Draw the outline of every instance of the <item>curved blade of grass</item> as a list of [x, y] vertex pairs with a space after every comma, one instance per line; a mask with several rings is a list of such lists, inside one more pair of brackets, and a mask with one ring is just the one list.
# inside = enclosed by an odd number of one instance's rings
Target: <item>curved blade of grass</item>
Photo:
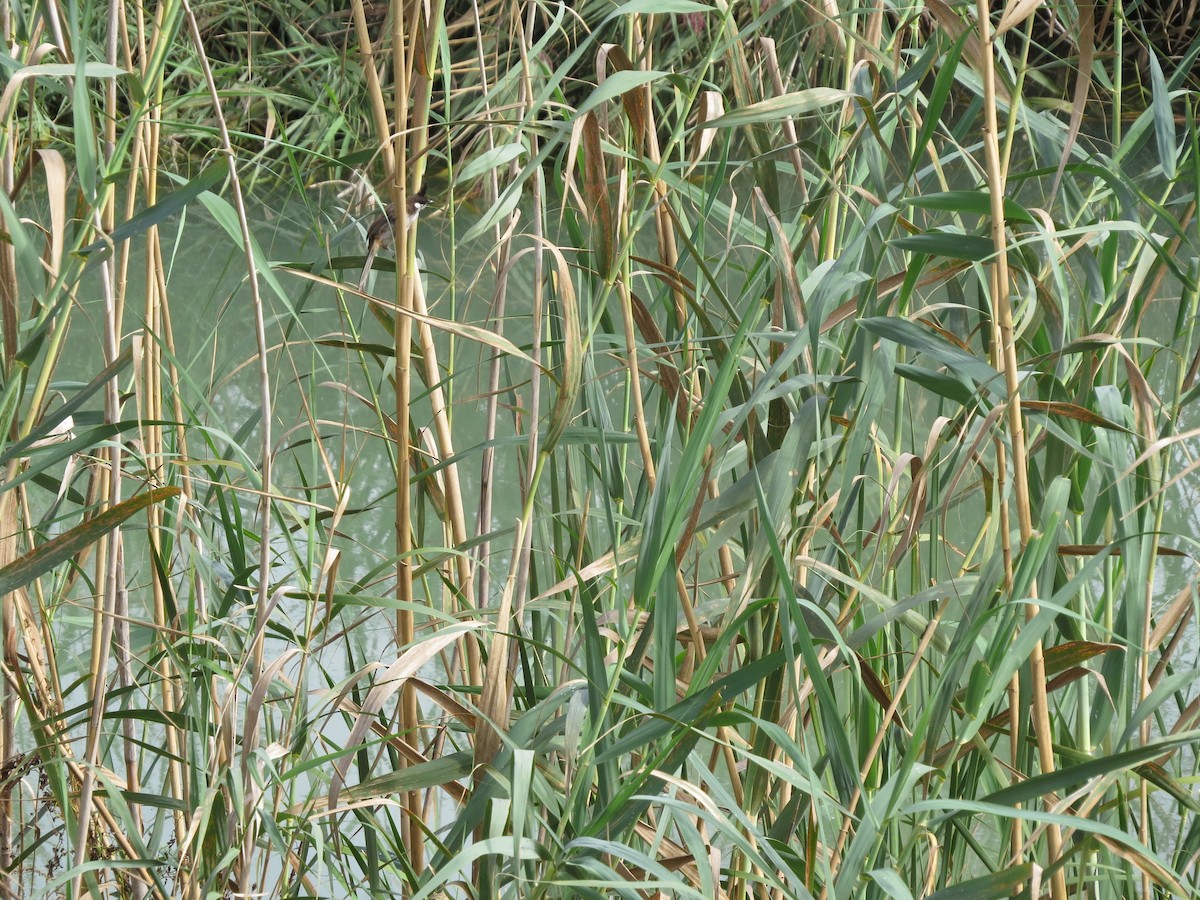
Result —
[[87, 259], [91, 265], [110, 257], [116, 245], [145, 232], [152, 227], [161, 224], [182, 211], [185, 206], [201, 194], [218, 186], [228, 177], [229, 165], [227, 158], [221, 156], [215, 163], [209, 166], [199, 175], [152, 206], [136, 214], [116, 228], [102, 240], [95, 241], [76, 252]]
[[895, 317], [860, 318], [859, 325], [876, 335], [891, 340], [928, 355], [955, 373], [959, 373], [971, 379], [978, 387], [991, 393], [1000, 392], [1004, 385], [999, 373], [991, 366], [977, 357], [951, 344], [909, 320]]
[[777, 122], [781, 119], [797, 117], [820, 111], [853, 98], [855, 94], [849, 91], [826, 87], [816, 87], [772, 97], [731, 111], [704, 124], [704, 128], [732, 128], [746, 125]]
[[86, 401], [103, 388], [106, 383], [130, 365], [133, 354], [132, 347], [127, 345], [118, 357], [100, 372], [69, 400], [49, 413], [25, 438], [5, 448], [0, 454], [0, 464], [6, 463], [10, 460], [19, 457], [39, 441], [44, 439], [54, 432], [66, 419], [80, 409]]
[[1178, 153], [1175, 129], [1175, 125], [1170, 96], [1157, 53], [1148, 54], [1151, 79], [1152, 95], [1152, 107], [1159, 162], [1166, 177], [1173, 181], [1177, 175], [1177, 166], [1176, 161]]
[[1078, 786], [1094, 779], [1134, 769], [1141, 765], [1178, 748], [1195, 744], [1200, 737], [1200, 731], [1191, 731], [1154, 741], [1133, 749], [1119, 752], [1031, 777], [1012, 786], [992, 793], [983, 798], [984, 802], [1005, 805], [1023, 804], [1049, 795], [1068, 792]]
[[965, 28], [950, 46], [939, 68], [914, 145], [914, 152], [905, 176], [906, 183], [911, 180], [927, 151], [936, 157], [936, 149], [929, 146], [936, 130], [944, 124], [943, 112], [955, 82], [959, 61], [966, 43], [973, 33]]
[[1002, 900], [1013, 895], [1014, 891], [1028, 883], [1033, 873], [1033, 863], [1022, 863], [982, 877], [965, 881], [951, 887], [939, 890], [927, 896], [927, 900]]

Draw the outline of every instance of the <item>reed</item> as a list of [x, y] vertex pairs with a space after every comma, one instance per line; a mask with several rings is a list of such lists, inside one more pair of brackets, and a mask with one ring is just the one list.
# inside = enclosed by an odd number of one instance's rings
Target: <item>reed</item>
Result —
[[[464, 897], [937, 898], [1198, 896], [1196, 543], [1190, 504], [1200, 352], [1196, 215], [1200, 178], [1190, 53], [1149, 42], [1144, 12], [1070, 4], [880, 6], [670, 2], [335, 4], [130, 3], [3, 5], [7, 84], [0, 96], [0, 595], [0, 897]], [[420, 191], [435, 204], [361, 283], [363, 222]]]

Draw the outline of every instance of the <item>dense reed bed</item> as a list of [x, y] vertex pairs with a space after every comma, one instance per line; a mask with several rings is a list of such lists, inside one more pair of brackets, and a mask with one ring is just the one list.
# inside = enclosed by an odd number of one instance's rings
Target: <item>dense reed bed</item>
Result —
[[[0, 363], [0, 897], [463, 897], [936, 898], [1197, 896], [1197, 798], [1196, 461], [1199, 148], [1189, 46], [1160, 53], [1121, 4], [894, 5], [656, 2], [245, 5], [3, 3], [5, 89], [0, 97]], [[367, 222], [422, 190], [437, 208], [397, 235], [358, 291]]]

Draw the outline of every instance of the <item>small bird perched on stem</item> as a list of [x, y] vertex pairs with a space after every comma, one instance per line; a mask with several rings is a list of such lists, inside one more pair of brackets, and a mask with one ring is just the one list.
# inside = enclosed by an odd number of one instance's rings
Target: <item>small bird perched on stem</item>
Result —
[[[367, 253], [358, 286], [360, 291], [365, 290], [374, 260], [379, 250], [394, 243], [394, 231], [396, 220], [395, 204], [389, 203], [384, 212], [373, 221], [367, 230]], [[417, 193], [407, 197], [407, 214], [405, 222], [405, 228], [411, 227], [418, 217], [422, 209], [431, 204], [429, 198], [423, 194]]]

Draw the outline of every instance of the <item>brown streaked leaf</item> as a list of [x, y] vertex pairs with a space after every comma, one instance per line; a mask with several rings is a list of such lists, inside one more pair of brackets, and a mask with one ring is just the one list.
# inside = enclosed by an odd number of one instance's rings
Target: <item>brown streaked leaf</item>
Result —
[[1130, 430], [1077, 404], [1057, 401], [1044, 401], [1028, 399], [1021, 399], [1021, 406], [1023, 411], [1057, 415], [1083, 422], [1090, 425], [1131, 434]]
[[[691, 884], [698, 887], [702, 884], [698, 867], [702, 862], [687, 852], [687, 848], [663, 836], [658, 829], [644, 822], [638, 822], [634, 827], [636, 832], [645, 840], [659, 847], [658, 862], [671, 871], [681, 871]], [[665, 772], [655, 773], [669, 783], [677, 786], [681, 792], [690, 795], [691, 800], [700, 808], [706, 808], [712, 801], [700, 796], [700, 792], [687, 783]], [[714, 877], [714, 885], [717, 891], [715, 900], [727, 900], [728, 894]], [[708, 865], [717, 865], [711, 860], [705, 860]]]
[[1047, 649], [1044, 654], [1045, 670], [1048, 676], [1055, 675], [1070, 668], [1078, 666], [1095, 657], [1114, 650], [1123, 651], [1124, 647], [1118, 644], [1088, 641], [1070, 641]]
[[562, 174], [563, 182], [562, 196], [563, 200], [563, 205], [559, 220], [560, 226], [569, 198], [575, 198], [581, 209], [586, 208], [586, 202], [580, 193], [576, 178], [576, 163], [583, 134], [584, 118], [577, 118], [572, 122], [570, 137], [567, 143]]
[[633, 261], [652, 269], [660, 275], [664, 283], [673, 290], [681, 290], [690, 294], [695, 293], [696, 285], [676, 269], [659, 261], [634, 255], [630, 257]]
[[606, 276], [612, 265], [614, 234], [611, 206], [608, 197], [607, 176], [603, 157], [599, 124], [593, 113], [588, 113], [583, 122], [582, 140], [584, 151], [584, 173], [583, 194], [589, 208], [586, 212], [591, 222], [598, 273]]
[[[1057, 547], [1058, 556], [1094, 556], [1107, 549], [1115, 556], [1122, 556], [1122, 550], [1119, 546], [1102, 544], [1062, 544]], [[1160, 556], [1189, 557], [1188, 553], [1172, 548], [1159, 545], [1157, 552]]]
[[[917, 282], [917, 288], [925, 288], [951, 279], [970, 267], [970, 263], [959, 260], [937, 265], [931, 268], [926, 266]], [[909, 275], [909, 271], [901, 271], [880, 280], [877, 293], [880, 298], [896, 292], [901, 288]]]
[[[885, 713], [894, 701], [891, 694], [880, 677], [868, 664], [861, 654], [855, 653], [858, 663], [858, 670], [864, 686], [869, 694], [878, 704]], [[894, 713], [894, 717], [902, 729], [908, 731], [898, 709]]]
[[[641, 84], [621, 94], [622, 104], [636, 139], [635, 146], [645, 146], [649, 126], [648, 121], [646, 93], [648, 89], [647, 85]], [[620, 45], [608, 43], [601, 46], [596, 55], [596, 73], [598, 81], [603, 81], [607, 75], [606, 64], [611, 65], [614, 72], [634, 71], [634, 65]]]
[[[1095, 674], [1091, 670], [1075, 665], [1070, 665], [1070, 659], [1064, 659], [1059, 662], [1066, 667], [1047, 682], [1047, 693], [1052, 693], [1089, 675]], [[960, 746], [956, 741], [950, 741], [938, 748], [934, 755], [934, 765], [941, 767], [950, 762], [950, 754], [958, 748], [957, 757], [976, 749], [970, 744]], [[993, 733], [1007, 734], [1010, 715], [1008, 707], [987, 720], [980, 728], [980, 734]], [[1091, 657], [1106, 652], [1110, 648], [1121, 650], [1126, 649], [1117, 645], [1102, 644], [1089, 642], [1070, 642], [1090, 645], [1099, 648]], [[1058, 648], [1053, 648], [1045, 653], [1048, 676], [1051, 660]], [[1072, 650], [1066, 653], [1085, 652]]]
[[1190, 893], [1154, 856], [1148, 856], [1139, 849], [1129, 844], [1117, 841], [1103, 834], [1091, 833], [1091, 837], [1160, 885], [1164, 885], [1177, 896], [1186, 896]]
[[828, 315], [821, 325], [820, 330], [820, 334], [825, 334], [837, 325], [846, 320], [853, 317], [858, 311], [859, 300], [855, 298], [841, 305]]
[[665, 340], [658, 328], [655, 319], [643, 301], [636, 293], [630, 291], [630, 305], [635, 324], [649, 347], [654, 349], [655, 362], [659, 380], [667, 396], [671, 398], [675, 406], [677, 418], [681, 425], [687, 426], [692, 418], [689, 414], [690, 401], [684, 389], [676, 366], [671, 361], [665, 349]]
[[936, 321], [926, 316], [919, 316], [916, 321], [924, 325], [931, 330], [939, 335], [949, 343], [956, 347], [969, 353], [972, 349], [968, 341], [951, 330], [944, 327]]
[[[707, 497], [705, 492], [702, 490], [697, 492], [697, 496], [683, 531], [676, 544], [675, 560], [676, 566], [681, 565], [695, 534], [702, 507]], [[707, 484], [711, 477], [713, 460], [711, 457], [707, 462], [700, 484]]]
[[1136, 774], [1165, 791], [1183, 807], [1196, 814], [1200, 814], [1200, 803], [1193, 790], [1181, 783], [1177, 778], [1164, 768], [1165, 762], [1178, 751], [1179, 747], [1170, 749], [1157, 759], [1134, 768]]
[[415, 689], [440, 706], [448, 713], [467, 727], [473, 730], [476, 726], [476, 720], [474, 712], [454, 698], [451, 694], [420, 678], [413, 678], [409, 680]]
[[180, 494], [180, 488], [173, 486], [163, 486], [146, 491], [120, 503], [91, 518], [53, 539], [33, 549], [0, 570], [0, 595], [4, 595], [26, 585], [96, 542], [133, 515], [153, 504], [163, 502]]
[[1156, 617], [1157, 621], [1149, 639], [1147, 649], [1152, 651], [1157, 649], [1166, 638], [1168, 634], [1175, 630], [1177, 626], [1191, 616], [1193, 609], [1193, 586], [1189, 585], [1180, 591], [1164, 611]]

